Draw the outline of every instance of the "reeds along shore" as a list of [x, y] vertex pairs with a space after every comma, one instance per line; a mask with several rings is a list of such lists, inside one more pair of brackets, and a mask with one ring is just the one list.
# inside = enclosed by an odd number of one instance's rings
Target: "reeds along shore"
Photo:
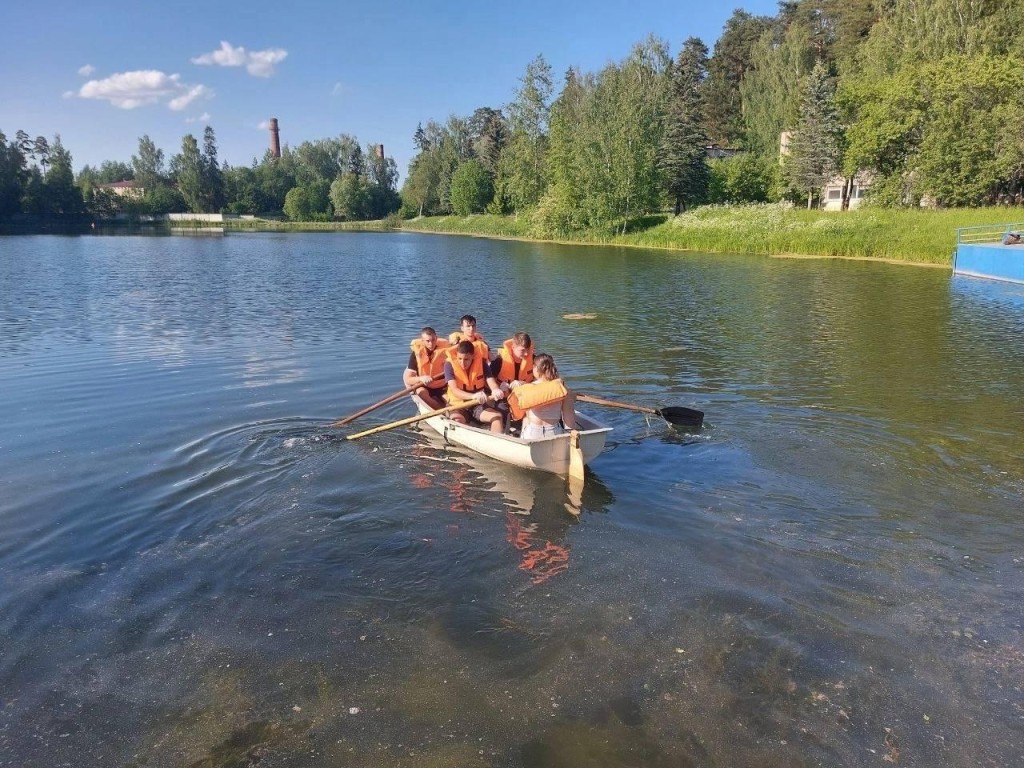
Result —
[[934, 210], [917, 209], [903, 210], [868, 208], [845, 212], [821, 212], [770, 204], [742, 206], [705, 206], [680, 215], [650, 215], [631, 221], [624, 236], [607, 231], [587, 231], [561, 234], [537, 232], [526, 215], [520, 217], [483, 215], [418, 218], [402, 222], [402, 228], [414, 231], [661, 248], [709, 252], [880, 259], [911, 263], [951, 266], [957, 227], [1024, 221], [1024, 208], [1008, 207]]

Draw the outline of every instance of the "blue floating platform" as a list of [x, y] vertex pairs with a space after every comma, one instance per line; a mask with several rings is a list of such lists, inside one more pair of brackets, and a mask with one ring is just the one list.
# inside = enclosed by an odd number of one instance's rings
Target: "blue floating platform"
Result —
[[1020, 244], [1005, 245], [1001, 243], [1008, 233], [1024, 231], [1024, 224], [963, 228], [957, 230], [957, 247], [954, 255], [953, 274], [1018, 283], [1024, 283], [1024, 238]]

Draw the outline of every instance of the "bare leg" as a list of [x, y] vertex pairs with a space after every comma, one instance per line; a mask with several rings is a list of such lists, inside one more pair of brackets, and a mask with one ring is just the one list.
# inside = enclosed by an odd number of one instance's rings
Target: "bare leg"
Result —
[[425, 387], [421, 387], [416, 390], [416, 395], [429, 405], [433, 409], [439, 409], [445, 407], [445, 403], [441, 397], [432, 393], [432, 391]]
[[504, 425], [502, 413], [494, 408], [486, 408], [481, 411], [480, 416], [481, 423], [488, 423], [491, 432], [500, 434], [504, 432]]

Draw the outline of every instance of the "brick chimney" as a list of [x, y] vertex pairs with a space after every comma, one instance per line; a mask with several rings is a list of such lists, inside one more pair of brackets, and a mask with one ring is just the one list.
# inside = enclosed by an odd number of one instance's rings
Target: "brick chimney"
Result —
[[271, 118], [269, 123], [270, 139], [270, 150], [273, 157], [277, 158], [281, 158], [281, 153], [278, 122], [277, 118]]
[[385, 158], [383, 144], [377, 144], [376, 147], [376, 154], [378, 158], [383, 159]]

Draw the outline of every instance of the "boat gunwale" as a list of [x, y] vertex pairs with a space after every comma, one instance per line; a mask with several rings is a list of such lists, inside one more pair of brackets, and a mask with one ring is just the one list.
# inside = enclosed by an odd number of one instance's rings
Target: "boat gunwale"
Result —
[[[447, 414], [439, 414], [426, 420], [430, 421], [437, 419], [455, 424], [460, 428], [468, 429], [480, 434], [493, 438], [500, 438], [518, 445], [527, 446], [540, 444], [551, 441], [555, 441], [570, 438], [570, 431], [566, 431], [560, 434], [527, 440], [519, 436], [493, 432], [486, 428], [466, 423], [457, 422], [449, 418]], [[598, 434], [605, 432], [612, 432], [614, 428], [606, 425], [588, 415], [573, 411], [578, 415], [597, 426], [593, 428], [584, 430], [576, 430], [581, 438], [587, 435]], [[410, 396], [420, 413], [429, 413], [432, 409], [420, 398], [413, 392]]]

